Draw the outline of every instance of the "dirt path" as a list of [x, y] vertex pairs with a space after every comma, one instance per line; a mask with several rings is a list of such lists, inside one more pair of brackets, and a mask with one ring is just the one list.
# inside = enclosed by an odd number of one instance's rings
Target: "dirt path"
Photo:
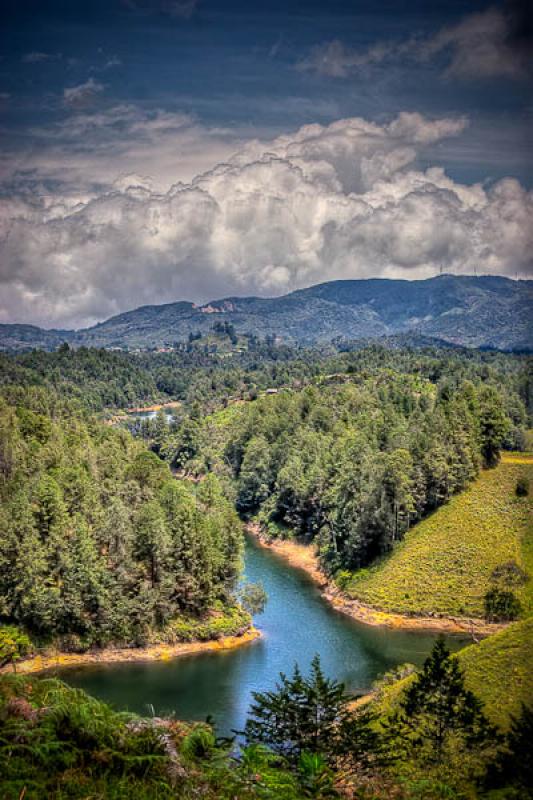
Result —
[[417, 630], [470, 634], [474, 637], [484, 637], [503, 629], [507, 625], [501, 624], [490, 624], [481, 619], [453, 617], [434, 615], [409, 616], [402, 614], [383, 611], [355, 600], [344, 593], [322, 573], [313, 546], [299, 543], [292, 540], [267, 540], [261, 533], [258, 524], [247, 524], [247, 530], [260, 544], [281, 556], [292, 566], [304, 570], [320, 588], [323, 596], [340, 612], [368, 625], [386, 627], [394, 629]]
[[[24, 674], [35, 673], [57, 668], [95, 664], [103, 664], [125, 662], [137, 662], [157, 660], [166, 661], [182, 656], [200, 653], [233, 649], [248, 644], [261, 636], [260, 632], [253, 627], [239, 636], [230, 636], [219, 639], [202, 642], [181, 643], [174, 645], [157, 645], [140, 648], [103, 649], [86, 653], [74, 653], [52, 652], [39, 654], [29, 659], [21, 661], [16, 665], [16, 674]], [[0, 674], [13, 672], [12, 666], [6, 666], [0, 669]]]

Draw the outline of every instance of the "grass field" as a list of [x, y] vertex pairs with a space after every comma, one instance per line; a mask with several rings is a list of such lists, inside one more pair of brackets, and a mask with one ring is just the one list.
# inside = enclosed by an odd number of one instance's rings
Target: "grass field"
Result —
[[532, 577], [527, 584], [515, 591], [522, 603], [525, 617], [533, 613], [533, 525], [531, 496], [520, 498], [515, 495], [517, 480], [522, 477], [528, 479], [533, 491], [533, 455], [517, 453], [505, 455], [498, 467], [483, 472], [469, 488], [412, 529], [394, 551], [374, 567], [355, 575], [347, 590], [351, 596], [384, 610], [406, 613], [436, 613], [455, 616], [483, 616], [483, 597], [489, 588], [491, 572], [499, 565], [514, 560]]
[[518, 715], [522, 701], [530, 707], [533, 703], [533, 617], [510, 625], [507, 629], [461, 651], [458, 656], [466, 677], [466, 684], [484, 704], [487, 715], [492, 721], [502, 727], [507, 727], [510, 714]]
[[[519, 715], [522, 702], [530, 706], [533, 702], [533, 671], [531, 667], [533, 660], [533, 618], [514, 623], [504, 630], [476, 644], [471, 645], [458, 652], [456, 656], [464, 673], [466, 686], [482, 701], [486, 715], [492, 723], [504, 730], [508, 728], [511, 715]], [[396, 707], [402, 692], [413, 678], [411, 676], [381, 687], [377, 695], [375, 703], [377, 712], [386, 716]]]

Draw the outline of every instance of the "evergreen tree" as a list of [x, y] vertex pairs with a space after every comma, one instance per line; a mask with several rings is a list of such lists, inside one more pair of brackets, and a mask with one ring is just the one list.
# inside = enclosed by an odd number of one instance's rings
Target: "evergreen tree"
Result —
[[348, 708], [349, 697], [345, 692], [344, 684], [328, 678], [323, 674], [318, 654], [313, 659], [309, 676], [304, 678], [296, 664], [291, 678], [282, 673], [274, 691], [254, 692], [244, 733], [248, 744], [263, 744], [284, 757], [293, 765], [297, 764], [303, 753], [321, 754], [331, 760], [343, 755], [356, 754], [356, 758], [363, 760], [378, 748], [378, 735], [370, 729], [370, 715], [354, 715]]
[[485, 718], [480, 701], [465, 687], [464, 678], [457, 659], [450, 655], [443, 638], [439, 636], [423, 666], [403, 694], [398, 712], [392, 715], [389, 725], [389, 733], [407, 749], [415, 752], [419, 760], [439, 764], [445, 759], [447, 743], [453, 738], [462, 741], [465, 746], [482, 745], [494, 738], [495, 732]]
[[510, 728], [505, 738], [504, 745], [500, 751], [493, 766], [489, 770], [487, 783], [490, 789], [494, 786], [513, 786], [516, 790], [516, 794], [512, 795], [517, 800], [526, 800], [526, 798], [533, 798], [533, 709], [522, 704], [520, 715], [512, 717]]
[[510, 426], [509, 420], [505, 413], [501, 399], [495, 388], [487, 385], [480, 394], [479, 417], [481, 444], [481, 450], [485, 465], [489, 467], [495, 466], [499, 460], [499, 453]]
[[239, 477], [239, 487], [237, 505], [239, 509], [245, 511], [254, 509], [268, 497], [271, 480], [271, 460], [269, 444], [263, 436], [252, 437], [248, 444], [242, 464]]

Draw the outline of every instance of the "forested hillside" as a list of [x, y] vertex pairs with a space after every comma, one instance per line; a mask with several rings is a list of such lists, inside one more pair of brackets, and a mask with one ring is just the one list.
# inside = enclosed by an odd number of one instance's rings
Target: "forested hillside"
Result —
[[[383, 678], [370, 705], [353, 705], [343, 685], [323, 674], [316, 658], [309, 674], [282, 675], [273, 691], [255, 692], [240, 750], [205, 726], [189, 727], [173, 720], [146, 720], [119, 713], [55, 681], [2, 676], [0, 683], [0, 751], [8, 766], [0, 788], [8, 798], [156, 797], [185, 800], [195, 797], [270, 800], [359, 796], [402, 800], [480, 797], [518, 799], [529, 778], [524, 745], [531, 729], [529, 698], [530, 559], [516, 564], [505, 548], [521, 540], [529, 485], [518, 457], [501, 459], [501, 451], [525, 449], [531, 423], [533, 382], [527, 357], [390, 343], [304, 351], [249, 339], [242, 351], [234, 330], [225, 328], [169, 354], [127, 354], [64, 346], [54, 353], [32, 352], [0, 360], [0, 657], [8, 665], [48, 645], [78, 653], [113, 646], [138, 646], [240, 634], [251, 620], [238, 602], [244, 521], [253, 520], [271, 537], [296, 537], [317, 545], [322, 568], [344, 588], [371, 591], [375, 574], [381, 587], [387, 562], [411, 551], [415, 524], [431, 551], [429, 560], [415, 548], [412, 583], [426, 578], [438, 594], [435, 564], [455, 559], [450, 531], [434, 539], [431, 527], [486, 484], [495, 491], [480, 500], [487, 514], [498, 513], [498, 527], [486, 532], [479, 509], [472, 512], [502, 575], [520, 581], [513, 613], [527, 618], [455, 659], [440, 641], [418, 674], [408, 665]], [[153, 419], [114, 421], [115, 412], [127, 405], [180, 399], [170, 423], [162, 412]], [[463, 612], [456, 606], [440, 609], [436, 599], [428, 611]], [[250, 603], [264, 603], [260, 590]]]
[[234, 482], [237, 508], [244, 517], [256, 516], [271, 536], [296, 535], [318, 543], [323, 566], [329, 572], [364, 567], [401, 540], [410, 527], [466, 487], [482, 468], [496, 465], [501, 447], [520, 448], [524, 441], [530, 386], [525, 362], [500, 360], [490, 367], [479, 361], [453, 354], [446, 356], [409, 352], [389, 353], [373, 348], [346, 355], [345, 372], [320, 378], [302, 391], [282, 391], [247, 404], [233, 406], [204, 420], [188, 416], [168, 431], [159, 445], [162, 453], [174, 464], [200, 474], [213, 469]]
[[498, 619], [498, 613], [490, 612], [490, 604], [506, 597], [509, 609], [499, 609], [503, 615], [533, 612], [533, 586], [529, 577], [533, 572], [533, 522], [531, 500], [524, 488], [533, 485], [533, 455], [518, 454], [509, 456], [504, 453], [500, 464], [495, 468], [483, 471], [472, 485], [410, 531], [393, 553], [369, 570], [361, 571], [344, 585], [351, 596], [387, 611], [418, 614], [429, 613], [482, 617], [486, 615]]
[[[233, 594], [240, 567], [242, 535], [238, 518], [212, 475], [195, 493], [189, 486], [174, 479], [167, 465], [124, 430], [113, 430], [83, 415], [66, 401], [39, 388], [20, 393], [16, 405], [0, 399], [0, 601], [3, 620], [23, 627], [37, 642], [57, 641], [62, 649], [84, 649], [97, 645], [177, 641], [190, 624], [215, 610], [220, 617], [231, 614], [236, 601]], [[246, 627], [247, 617], [236, 615], [236, 627]]]
[[234, 327], [239, 333], [282, 338], [285, 343], [304, 344], [326, 343], [336, 338], [349, 339], [381, 338], [400, 333], [411, 332], [470, 347], [485, 347], [516, 351], [531, 350], [533, 346], [530, 323], [532, 299], [532, 281], [515, 281], [499, 276], [442, 275], [425, 280], [399, 280], [377, 279], [334, 281], [299, 290], [280, 297], [232, 297], [212, 300], [202, 305], [182, 301], [142, 307], [127, 311], [89, 328], [76, 331], [43, 330], [30, 325], [0, 325], [0, 349], [25, 350], [35, 347], [55, 350], [63, 340], [75, 346], [116, 347], [127, 349], [142, 349], [175, 346], [198, 332], [204, 334], [211, 329], [214, 318]]

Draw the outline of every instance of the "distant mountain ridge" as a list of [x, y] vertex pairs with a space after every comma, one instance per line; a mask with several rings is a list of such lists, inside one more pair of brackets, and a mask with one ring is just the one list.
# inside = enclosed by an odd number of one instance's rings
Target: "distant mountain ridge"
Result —
[[160, 305], [145, 306], [122, 313], [92, 327], [76, 331], [42, 329], [32, 325], [8, 324], [0, 325], [0, 349], [20, 350], [35, 347], [53, 349], [66, 341], [75, 346], [117, 347], [135, 349], [169, 346], [186, 340], [191, 332], [207, 333], [222, 315], [240, 333], [252, 333], [259, 336], [275, 335], [289, 343], [309, 344], [326, 342], [335, 339], [372, 339], [406, 333], [435, 338], [458, 345], [506, 350], [533, 351], [533, 280], [517, 281], [497, 276], [465, 276], [443, 275], [429, 279], [413, 281], [381, 279], [333, 281], [298, 290], [277, 298], [232, 297], [215, 300], [200, 306], [183, 301]]

